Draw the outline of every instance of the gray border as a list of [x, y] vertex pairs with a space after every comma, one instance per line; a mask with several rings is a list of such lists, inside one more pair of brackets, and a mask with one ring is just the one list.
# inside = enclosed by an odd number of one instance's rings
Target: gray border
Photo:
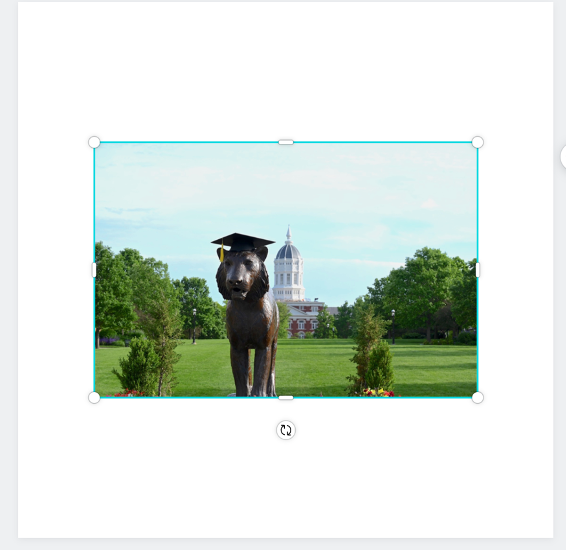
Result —
[[566, 27], [566, 0], [557, 0], [554, 4], [554, 184], [555, 188], [554, 221], [555, 240], [554, 265], [554, 351], [555, 355], [554, 384], [554, 488], [554, 539], [262, 539], [17, 539], [17, 532], [17, 70], [17, 0], [1, 0], [0, 5], [0, 66], [2, 78], [0, 89], [0, 163], [3, 172], [0, 181], [0, 234], [2, 238], [2, 264], [0, 268], [0, 331], [2, 338], [2, 398], [0, 402], [0, 436], [2, 443], [0, 458], [0, 541], [6, 550], [17, 548], [47, 548], [58, 549], [105, 548], [109, 550], [116, 548], [190, 548], [243, 550], [278, 549], [285, 547], [333, 550], [339, 548], [420, 548], [429, 549], [475, 548], [481, 546], [484, 550], [506, 548], [532, 549], [566, 547], [566, 531], [560, 519], [565, 517], [564, 451], [566, 447], [565, 409], [559, 390], [564, 384], [565, 375], [560, 367], [566, 363], [565, 347], [559, 345], [562, 335], [566, 333], [566, 324], [558, 313], [563, 307], [566, 311], [566, 294], [561, 285], [566, 268], [566, 258], [558, 253], [566, 247], [566, 170], [560, 163], [559, 154], [566, 141], [566, 39], [563, 32]]

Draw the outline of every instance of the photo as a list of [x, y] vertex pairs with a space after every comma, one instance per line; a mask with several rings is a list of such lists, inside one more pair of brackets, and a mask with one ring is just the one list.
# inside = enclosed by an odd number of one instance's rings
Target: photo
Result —
[[477, 238], [478, 150], [469, 142], [257, 142], [103, 142], [94, 151], [94, 384], [94, 390], [103, 398], [211, 398], [292, 396], [296, 398], [470, 398], [478, 388], [477, 348]]

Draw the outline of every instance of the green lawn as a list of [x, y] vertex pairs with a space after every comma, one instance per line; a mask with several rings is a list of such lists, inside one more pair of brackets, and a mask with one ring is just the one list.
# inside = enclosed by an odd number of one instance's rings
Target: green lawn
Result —
[[[402, 396], [447, 396], [470, 397], [476, 390], [476, 346], [425, 346], [414, 340], [398, 340], [392, 348], [395, 377], [394, 392]], [[346, 396], [347, 376], [355, 372], [355, 365], [349, 360], [353, 355], [353, 340], [284, 340], [279, 342], [276, 365], [276, 386], [278, 395], [309, 396]], [[190, 340], [186, 340], [175, 350], [182, 356], [176, 367], [177, 384], [173, 396], [226, 396], [235, 391], [229, 358], [229, 344], [227, 340], [202, 340], [193, 345]], [[118, 359], [128, 354], [129, 348], [107, 347], [96, 350], [96, 391], [102, 396], [112, 395], [121, 389], [117, 377], [111, 373], [113, 367], [118, 368]]]

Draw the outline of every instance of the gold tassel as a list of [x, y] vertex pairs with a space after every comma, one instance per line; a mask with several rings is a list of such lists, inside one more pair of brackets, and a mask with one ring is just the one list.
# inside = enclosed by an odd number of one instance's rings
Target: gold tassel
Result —
[[223, 243], [223, 239], [222, 242], [222, 246], [220, 256], [220, 261], [223, 262], [224, 260], [224, 254]]

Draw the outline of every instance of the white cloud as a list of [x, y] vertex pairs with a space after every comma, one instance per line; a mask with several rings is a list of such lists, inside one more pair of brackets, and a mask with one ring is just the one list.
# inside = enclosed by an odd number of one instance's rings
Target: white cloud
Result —
[[297, 170], [281, 174], [279, 179], [283, 182], [319, 189], [352, 190], [363, 190], [363, 188], [352, 184], [358, 179], [351, 174], [338, 171], [334, 169], [324, 169], [320, 170]]
[[334, 264], [334, 265], [338, 264], [343, 265], [345, 264], [354, 265], [376, 267], [387, 267], [391, 269], [400, 267], [404, 265], [404, 262], [380, 261], [356, 259], [347, 259], [325, 258], [312, 258], [307, 260], [309, 264], [322, 264], [327, 265]]
[[431, 198], [430, 198], [427, 200], [422, 204], [421, 203], [421, 208], [429, 209], [436, 208], [438, 207], [437, 203]]
[[339, 155], [338, 158], [342, 159], [347, 160], [355, 164], [362, 165], [379, 165], [386, 164], [389, 162], [386, 158], [381, 155], [377, 154], [369, 154], [367, 155]]
[[218, 260], [217, 256], [216, 251], [217, 246], [211, 245], [211, 254], [179, 254], [161, 255], [160, 258], [165, 261], [193, 262], [204, 262], [206, 261], [214, 263], [215, 265], [218, 264]]
[[126, 208], [98, 207], [96, 218], [100, 220], [119, 221], [129, 221], [138, 222], [147, 221], [156, 210], [152, 208]]
[[334, 227], [327, 238], [332, 247], [344, 250], [363, 250], [381, 248], [381, 244], [387, 242], [390, 238], [390, 231], [388, 227], [384, 225], [370, 222], [363, 225]]

